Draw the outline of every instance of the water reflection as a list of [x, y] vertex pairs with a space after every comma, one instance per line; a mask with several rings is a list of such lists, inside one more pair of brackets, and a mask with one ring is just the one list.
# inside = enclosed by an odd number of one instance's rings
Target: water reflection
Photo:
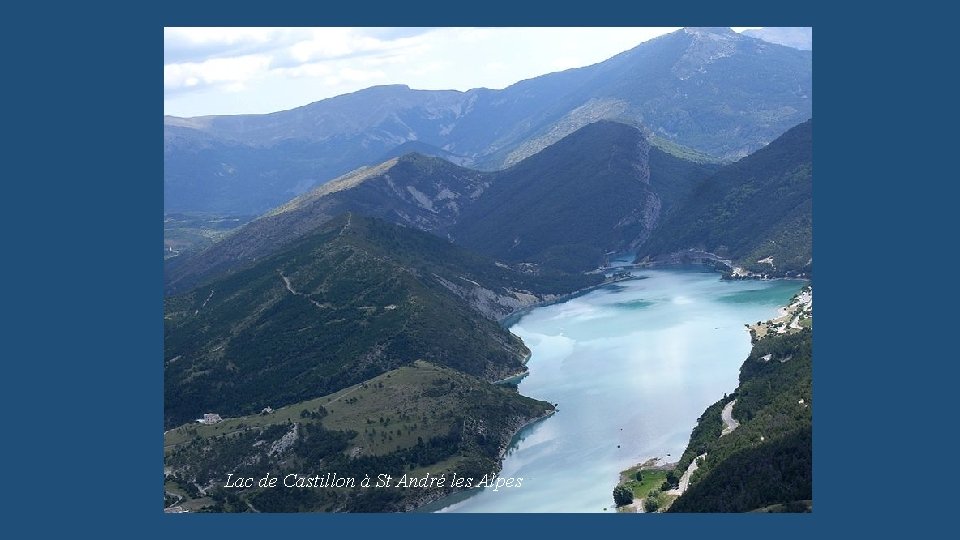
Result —
[[721, 281], [718, 274], [689, 269], [635, 271], [639, 279], [625, 281], [561, 303], [532, 309], [509, 327], [531, 348], [530, 373], [517, 384], [522, 394], [559, 404], [559, 413], [520, 432], [504, 460], [502, 476], [524, 478], [522, 488], [506, 490], [481, 489], [458, 495], [432, 506], [430, 510], [474, 512], [589, 512], [612, 511], [612, 489], [621, 470], [651, 457], [680, 456], [698, 416], [711, 404], [736, 387], [739, 367], [751, 349], [744, 323], [770, 318], [804, 283], [797, 281]]

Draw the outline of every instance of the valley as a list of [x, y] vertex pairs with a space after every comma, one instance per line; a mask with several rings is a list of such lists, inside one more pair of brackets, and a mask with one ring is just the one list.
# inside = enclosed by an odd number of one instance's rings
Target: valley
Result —
[[[452, 497], [447, 507], [442, 500], [428, 509], [449, 512], [615, 512], [611, 493], [623, 470], [656, 457], [660, 466], [679, 459], [703, 409], [737, 386], [737, 368], [750, 351], [750, 338], [743, 325], [749, 320], [770, 318], [804, 283], [797, 280], [729, 281], [701, 266], [680, 268], [632, 271], [634, 277], [561, 303], [532, 309], [510, 327], [531, 348], [530, 373], [518, 383], [519, 393], [558, 404], [555, 415], [521, 432], [505, 456], [501, 476], [524, 478], [524, 489], [513, 491], [474, 490], [468, 498]], [[730, 297], [751, 298], [743, 302], [732, 302]]]
[[234, 230], [244, 225], [251, 220], [252, 216], [226, 216], [215, 214], [181, 214], [177, 213], [164, 215], [164, 259], [166, 259], [204, 250], [223, 238]]
[[812, 473], [812, 63], [803, 32], [763, 32], [760, 39], [725, 28], [692, 27], [663, 34], [598, 63], [530, 78], [499, 89], [417, 90], [405, 85], [380, 85], [271, 114], [164, 118], [163, 403], [165, 512], [732, 512], [810, 509]]

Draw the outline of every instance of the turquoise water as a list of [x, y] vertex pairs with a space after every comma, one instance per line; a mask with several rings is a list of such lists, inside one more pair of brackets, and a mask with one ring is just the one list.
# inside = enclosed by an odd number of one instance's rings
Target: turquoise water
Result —
[[700, 414], [709, 405], [737, 387], [739, 367], [750, 351], [750, 340], [744, 324], [769, 319], [804, 285], [799, 281], [721, 281], [718, 273], [689, 270], [637, 270], [634, 275], [645, 279], [628, 280], [558, 304], [533, 309], [509, 328], [531, 348], [530, 374], [518, 384], [521, 394], [559, 404], [557, 413], [519, 433], [504, 460], [501, 477], [523, 477], [521, 488], [477, 489], [430, 506], [432, 510], [464, 512], [592, 512], [613, 511], [612, 491], [620, 471], [654, 456], [673, 462], [678, 459]]

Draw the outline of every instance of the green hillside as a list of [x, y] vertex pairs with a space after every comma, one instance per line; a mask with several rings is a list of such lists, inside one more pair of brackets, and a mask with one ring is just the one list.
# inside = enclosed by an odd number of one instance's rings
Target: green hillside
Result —
[[587, 126], [502, 173], [481, 198], [465, 211], [452, 231], [455, 241], [477, 251], [508, 262], [532, 262], [572, 272], [597, 268], [607, 252], [627, 249], [638, 240], [645, 238], [663, 215], [715, 166], [682, 160], [651, 146], [638, 129], [620, 123], [601, 121]]
[[735, 163], [727, 166], [699, 184], [684, 202], [666, 219], [640, 248], [639, 257], [663, 255], [692, 248], [702, 249], [733, 260], [734, 264], [754, 272], [775, 275], [809, 273], [812, 269], [812, 119], [790, 130], [766, 147]]
[[512, 310], [542, 299], [544, 294], [562, 294], [601, 281], [597, 276], [523, 275], [501, 267], [434, 236], [372, 219], [348, 214], [331, 221], [293, 246], [246, 269], [165, 301], [164, 356], [165, 422], [168, 427], [198, 418], [207, 411], [233, 417], [304, 400], [335, 391], [422, 358], [490, 381], [521, 371], [527, 347], [494, 320]]
[[381, 219], [445, 236], [446, 229], [456, 222], [460, 213], [492, 180], [491, 175], [456, 166], [442, 159], [416, 154], [407, 154], [399, 158], [393, 158], [377, 165], [360, 169], [314, 189], [261, 216], [195, 256], [178, 257], [167, 262], [164, 269], [167, 294], [179, 294], [214, 278], [250, 265], [254, 261], [278, 252], [335, 217], [347, 212]]
[[602, 264], [605, 252], [629, 250], [647, 238], [655, 226], [684, 200], [694, 187], [720, 167], [715, 164], [685, 160], [653, 146], [637, 127], [603, 120], [586, 126], [503, 172], [482, 172], [461, 167], [439, 158], [410, 153], [344, 176], [307, 193], [263, 215], [202, 252], [168, 261], [165, 268], [167, 294], [180, 294], [217, 276], [235, 271], [284, 248], [344, 211], [374, 217], [432, 233], [505, 263], [534, 263], [540, 272], [559, 269], [566, 272], [590, 271]]
[[[694, 430], [688, 447], [678, 463], [677, 471], [684, 471], [697, 455], [708, 454], [692, 476], [690, 488], [669, 507], [670, 512], [743, 512], [782, 504], [794, 509], [807, 507], [797, 501], [812, 501], [812, 330], [803, 329], [793, 333], [767, 335], [756, 342], [740, 373], [740, 384], [736, 392], [708, 409]], [[733, 415], [741, 424], [731, 432], [721, 436], [720, 408], [734, 398]]]

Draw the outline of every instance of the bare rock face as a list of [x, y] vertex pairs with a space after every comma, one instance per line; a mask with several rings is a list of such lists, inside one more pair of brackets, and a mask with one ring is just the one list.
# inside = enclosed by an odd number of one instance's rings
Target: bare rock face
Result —
[[483, 287], [478, 283], [462, 276], [457, 283], [434, 274], [435, 279], [449, 290], [466, 301], [486, 318], [495, 321], [499, 321], [515, 311], [541, 303], [555, 300], [559, 296], [552, 294], [535, 294], [531, 292], [508, 289], [504, 289], [499, 292]]
[[732, 56], [736, 51], [736, 46], [739, 36], [729, 28], [686, 28], [682, 30], [693, 38], [686, 51], [674, 65], [671, 70], [674, 76], [681, 80], [685, 80], [699, 73], [705, 73], [710, 64], [720, 59]]

